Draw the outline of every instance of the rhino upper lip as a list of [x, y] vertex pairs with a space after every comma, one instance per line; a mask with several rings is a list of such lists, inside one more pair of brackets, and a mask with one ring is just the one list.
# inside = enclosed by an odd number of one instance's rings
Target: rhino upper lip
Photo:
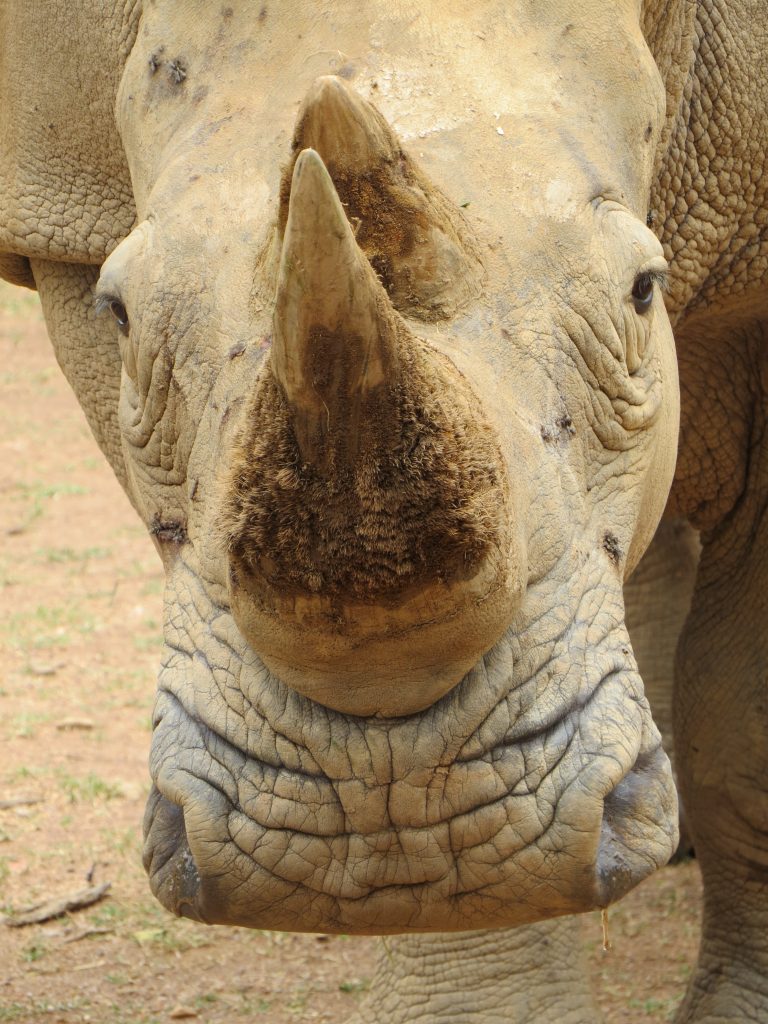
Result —
[[[290, 775], [297, 780], [297, 795], [287, 813], [298, 813], [300, 821], [259, 820], [252, 810], [241, 811], [236, 797], [207, 777], [203, 781], [215, 803], [222, 800], [232, 811], [226, 812], [228, 837], [242, 855], [254, 858], [259, 871], [274, 873], [279, 880], [350, 905], [376, 893], [429, 890], [436, 886], [446, 900], [463, 898], [488, 887], [477, 884], [474, 848], [493, 842], [498, 824], [494, 824], [490, 840], [484, 830], [496, 804], [509, 814], [504, 800], [535, 796], [535, 787], [521, 792], [510, 786], [490, 800], [459, 811], [439, 821], [424, 821], [417, 825], [384, 820], [368, 832], [344, 822], [328, 828], [308, 827], [307, 806], [300, 803], [302, 788], [309, 785], [316, 800], [319, 785], [327, 789], [340, 813], [340, 798], [329, 779], [275, 768], [249, 758], [262, 771], [270, 771], [273, 784]], [[156, 893], [164, 892], [163, 901], [178, 914], [206, 920], [208, 881], [202, 878], [186, 827], [186, 795], [169, 796], [162, 781], [158, 779], [147, 807], [145, 864]], [[658, 754], [658, 746], [631, 763], [604, 798], [609, 821], [594, 864], [596, 883], [594, 896], [600, 906], [620, 896], [646, 872], [631, 848], [626, 848], [613, 820], [626, 813], [621, 801], [611, 810], [611, 794], [631, 775], [639, 773]], [[284, 873], [281, 865], [254, 855], [253, 843], [265, 832], [305, 838], [307, 842], [332, 843], [326, 851], [339, 866], [341, 873], [299, 879]], [[559, 801], [549, 803], [547, 815], [533, 815], [538, 824], [536, 835], [518, 835], [521, 849], [543, 842], [557, 820]], [[439, 841], [425, 860], [413, 850], [414, 835], [435, 835], [435, 828], [448, 829], [444, 834], [445, 849]], [[220, 753], [231, 749], [240, 760], [244, 756], [216, 732], [197, 723]], [[188, 714], [173, 694], [164, 694], [171, 704], [159, 717], [158, 727], [167, 713]], [[550, 770], [555, 770], [567, 753], [577, 729], [575, 725], [569, 731], [564, 750]], [[274, 809], [275, 789], [267, 795], [267, 809]], [[159, 806], [162, 810], [159, 834], [155, 826]], [[505, 856], [501, 856], [496, 868], [503, 873]], [[375, 859], [366, 867], [365, 849]], [[190, 769], [179, 766], [176, 771], [191, 775]], [[340, 930], [350, 930], [347, 924], [339, 923]], [[194, 776], [193, 785], [201, 783], [200, 776]], [[547, 732], [563, 726], [562, 720]], [[401, 837], [409, 837], [404, 847]], [[513, 849], [507, 856], [517, 857]]]
[[[316, 772], [287, 767], [249, 751], [241, 750], [212, 726], [189, 712], [177, 695], [168, 690], [160, 692], [169, 703], [157, 717], [155, 723], [156, 730], [171, 710], [184, 716], [198, 728], [207, 752], [232, 779], [232, 791], [228, 792], [208, 776], [204, 782], [222, 795], [234, 810], [240, 806], [244, 786], [275, 798], [278, 780], [288, 780], [296, 795], [280, 796], [283, 813], [275, 813], [274, 805], [270, 804], [270, 814], [257, 817], [249, 810], [248, 817], [267, 829], [284, 829], [322, 837], [358, 834], [361, 830], [350, 824], [337, 788], [346, 781], [365, 781], [352, 776], [334, 779], [321, 769]], [[471, 788], [467, 787], [468, 802], [460, 806], [452, 805], [448, 816], [427, 814], [422, 827], [430, 828], [491, 806], [510, 796], [532, 795], [546, 776], [556, 769], [567, 755], [578, 732], [579, 716], [585, 712], [607, 682], [621, 673], [616, 667], [607, 672], [591, 691], [587, 699], [560, 711], [538, 729], [515, 735], [514, 723], [493, 746], [457, 757], [453, 766], [427, 763], [421, 766], [420, 771], [448, 774], [482, 761], [494, 765], [497, 771], [507, 752], [522, 751], [532, 745], [537, 751], [546, 748], [551, 752], [557, 741], [555, 757], [535, 768], [528, 768], [512, 785], [503, 785], [487, 799], [476, 801], [471, 798]], [[338, 823], [325, 829], [308, 827], [306, 814], [300, 826], [286, 823], [291, 816], [290, 808], [303, 806], [301, 796], [308, 785], [312, 788], [312, 804], [337, 811], [333, 816]], [[388, 782], [369, 781], [372, 787], [393, 789], [409, 780], [407, 776], [390, 778]], [[391, 820], [381, 822], [381, 831], [395, 831], [400, 827], [414, 828], [414, 822]], [[235, 762], [245, 756], [247, 765], [241, 767], [239, 776], [225, 764], [225, 750]], [[635, 766], [630, 766], [612, 788], [619, 785]], [[540, 776], [532, 786], [531, 774]], [[648, 751], [642, 756], [651, 757], [655, 751]], [[391, 799], [387, 804], [388, 810], [392, 810]], [[377, 728], [384, 724], [377, 720]], [[161, 793], [164, 786], [158, 782]]]

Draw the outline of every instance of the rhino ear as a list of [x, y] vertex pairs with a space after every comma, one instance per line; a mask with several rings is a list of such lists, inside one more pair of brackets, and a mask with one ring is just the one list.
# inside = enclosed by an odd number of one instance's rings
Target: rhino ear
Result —
[[[279, 275], [273, 324], [272, 371], [281, 385], [291, 411], [296, 438], [305, 462], [316, 464], [355, 458], [354, 446], [362, 440], [369, 397], [374, 390], [392, 392], [397, 376], [398, 318], [356, 240], [324, 163], [314, 150], [304, 150], [295, 162]], [[345, 451], [335, 451], [334, 439], [342, 439]]]
[[[378, 110], [348, 87], [339, 77], [327, 76], [316, 80], [300, 110], [293, 140], [294, 157], [307, 148], [315, 149], [324, 161], [348, 217], [355, 229], [357, 243], [381, 280], [395, 307], [401, 312], [427, 321], [450, 316], [479, 292], [481, 267], [461, 212], [433, 185], [402, 149], [399, 140]], [[281, 205], [281, 226], [287, 222], [291, 167], [283, 182]]]

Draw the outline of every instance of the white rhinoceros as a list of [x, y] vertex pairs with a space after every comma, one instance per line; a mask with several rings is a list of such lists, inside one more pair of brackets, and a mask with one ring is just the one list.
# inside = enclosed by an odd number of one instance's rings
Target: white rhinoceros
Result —
[[677, 326], [683, 400], [682, 445], [671, 507], [704, 533], [697, 585], [679, 656], [676, 739], [687, 816], [705, 877], [706, 909], [701, 957], [679, 1020], [711, 1023], [768, 1020], [767, 600], [768, 456], [765, 432], [765, 165], [768, 13], [764, 2], [597, 0], [310, 3], [191, 0], [55, 3], [6, 0], [0, 7], [0, 273], [38, 290], [57, 356], [108, 459], [154, 539], [167, 571], [165, 645], [154, 723], [145, 861], [154, 894], [176, 914], [255, 927], [351, 933], [462, 933], [449, 937], [404, 935], [385, 956], [366, 1019], [379, 1022], [595, 1021], [561, 915], [606, 906], [667, 860], [677, 844], [677, 800], [625, 626], [623, 584], [652, 538], [674, 477], [679, 401], [671, 318]]

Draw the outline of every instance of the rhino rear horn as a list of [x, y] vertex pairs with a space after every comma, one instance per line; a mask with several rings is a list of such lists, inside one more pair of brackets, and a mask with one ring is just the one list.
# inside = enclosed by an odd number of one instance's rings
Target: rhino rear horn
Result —
[[[403, 150], [396, 135], [379, 111], [339, 78], [328, 76], [317, 79], [301, 107], [293, 140], [294, 155], [313, 147], [324, 160], [350, 222], [356, 226], [356, 241], [375, 270], [396, 308], [403, 313], [426, 321], [452, 316], [460, 307], [479, 293], [481, 269], [466, 223], [458, 207], [449, 201]], [[281, 222], [286, 224], [290, 179], [286, 175], [282, 191]]]

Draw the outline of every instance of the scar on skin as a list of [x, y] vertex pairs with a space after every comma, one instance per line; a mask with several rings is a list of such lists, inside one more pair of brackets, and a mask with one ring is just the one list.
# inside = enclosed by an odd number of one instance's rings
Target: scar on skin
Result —
[[541, 436], [545, 443], [550, 443], [563, 438], [567, 440], [576, 435], [576, 431], [571, 418], [566, 412], [555, 422], [555, 429], [542, 425], [540, 432]]
[[168, 62], [167, 67], [170, 80], [176, 84], [180, 84], [187, 78], [187, 72], [186, 68], [180, 59], [178, 58]]
[[162, 520], [159, 516], [155, 516], [149, 528], [150, 534], [162, 542], [176, 544], [180, 545], [185, 543], [187, 539], [187, 532], [185, 527], [179, 520]]
[[152, 76], [156, 73], [162, 62], [162, 57], [165, 47], [162, 46], [150, 55], [148, 62], [149, 69]]
[[603, 539], [603, 547], [606, 552], [613, 563], [618, 566], [622, 555], [618, 539], [612, 532], [605, 532]]

